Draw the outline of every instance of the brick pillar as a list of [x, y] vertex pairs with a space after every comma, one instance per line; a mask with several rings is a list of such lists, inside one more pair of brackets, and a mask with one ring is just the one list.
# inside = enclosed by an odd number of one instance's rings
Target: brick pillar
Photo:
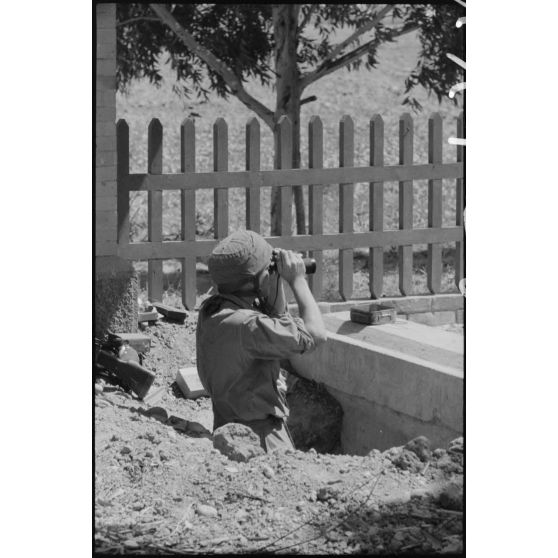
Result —
[[96, 164], [95, 201], [95, 335], [102, 336], [108, 328], [116, 332], [133, 332], [137, 331], [138, 295], [138, 280], [131, 264], [118, 256], [117, 233], [116, 133], [116, 4], [97, 4], [96, 9], [97, 36], [96, 65]]

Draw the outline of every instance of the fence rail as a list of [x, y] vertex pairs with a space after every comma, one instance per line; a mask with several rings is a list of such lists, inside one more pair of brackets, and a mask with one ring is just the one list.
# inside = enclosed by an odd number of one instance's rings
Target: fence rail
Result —
[[[148, 295], [151, 300], [161, 299], [163, 288], [162, 259], [179, 259], [182, 265], [182, 299], [186, 308], [193, 308], [196, 300], [196, 257], [208, 255], [219, 240], [229, 233], [228, 189], [242, 187], [246, 192], [246, 228], [261, 232], [260, 189], [279, 187], [280, 236], [266, 237], [273, 246], [310, 252], [317, 261], [317, 272], [308, 279], [313, 293], [319, 299], [323, 286], [323, 250], [339, 250], [339, 291], [344, 300], [351, 298], [353, 290], [353, 249], [369, 247], [370, 297], [382, 297], [383, 251], [386, 246], [399, 246], [399, 286], [402, 296], [412, 294], [412, 244], [428, 244], [427, 285], [431, 293], [440, 292], [442, 271], [441, 242], [456, 242], [456, 285], [463, 276], [463, 148], [458, 145], [456, 163], [442, 163], [442, 118], [436, 113], [429, 119], [429, 164], [413, 165], [413, 120], [405, 113], [400, 120], [399, 137], [400, 165], [384, 166], [384, 125], [382, 117], [376, 114], [370, 121], [370, 166], [354, 167], [354, 127], [352, 119], [346, 116], [341, 119], [339, 133], [339, 168], [323, 168], [323, 127], [320, 117], [314, 116], [309, 121], [309, 168], [292, 169], [292, 129], [289, 119], [283, 116], [278, 125], [278, 169], [260, 170], [260, 124], [254, 117], [246, 124], [246, 171], [228, 172], [228, 131], [226, 121], [219, 117], [214, 125], [214, 172], [195, 172], [195, 127], [192, 119], [183, 120], [180, 130], [181, 173], [162, 174], [163, 129], [159, 120], [153, 118], [148, 129], [148, 173], [129, 174], [129, 127], [123, 119], [117, 122], [118, 230], [119, 253], [123, 258], [148, 260]], [[162, 194], [163, 190], [181, 190], [181, 241], [162, 241]], [[195, 190], [214, 189], [214, 222], [215, 240], [195, 238]], [[130, 243], [129, 194], [134, 191], [148, 191], [148, 242]], [[308, 234], [292, 236], [292, 186], [308, 184], [309, 216]], [[331, 184], [339, 184], [339, 234], [323, 234], [323, 187]], [[386, 181], [399, 181], [399, 230], [383, 230], [383, 188]], [[368, 182], [370, 186], [369, 232], [354, 232], [354, 183]], [[428, 228], [413, 229], [413, 180], [428, 180]], [[456, 179], [456, 227], [442, 227], [442, 179]], [[458, 137], [463, 133], [463, 114], [457, 121]]]

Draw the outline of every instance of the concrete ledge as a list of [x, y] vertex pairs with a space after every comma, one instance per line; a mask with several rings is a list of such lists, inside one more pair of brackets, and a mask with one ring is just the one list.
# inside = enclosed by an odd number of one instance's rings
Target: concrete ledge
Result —
[[[419, 351], [420, 340], [415, 331], [415, 339], [400, 337], [386, 346], [330, 332], [328, 341], [314, 352], [291, 359], [292, 365], [301, 376], [323, 384], [343, 407], [344, 415], [342, 431], [342, 444], [346, 453], [364, 454], [376, 447], [381, 449], [421, 434], [428, 436], [436, 446], [442, 446], [463, 431], [463, 381], [462, 356], [450, 347], [444, 348], [425, 343], [424, 351]], [[462, 336], [447, 332], [440, 332], [454, 338], [462, 343]], [[427, 328], [418, 324], [410, 324], [409, 329]], [[364, 328], [377, 330], [386, 326], [368, 326]], [[336, 329], [330, 323], [327, 329]], [[394, 440], [387, 432], [396, 435]]]

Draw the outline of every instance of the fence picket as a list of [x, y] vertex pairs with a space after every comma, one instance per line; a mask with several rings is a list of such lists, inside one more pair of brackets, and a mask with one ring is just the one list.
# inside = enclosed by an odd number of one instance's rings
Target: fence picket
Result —
[[[278, 122], [277, 163], [279, 169], [288, 169], [292, 168], [292, 124], [287, 116], [282, 116]], [[290, 236], [292, 233], [292, 186], [280, 186], [279, 199], [279, 204], [277, 209], [279, 213], [280, 236]]]
[[[350, 167], [354, 166], [354, 127], [353, 122], [350, 116], [344, 115], [340, 121], [339, 130], [339, 167]], [[339, 232], [353, 232], [354, 190], [354, 184], [350, 183], [339, 184]], [[339, 292], [344, 301], [351, 298], [353, 290], [353, 249], [340, 250], [339, 255]]]
[[[162, 174], [163, 148], [163, 129], [159, 120], [155, 118], [149, 123], [148, 132], [148, 174]], [[150, 242], [162, 242], [162, 190], [154, 190], [148, 192], [148, 237]], [[162, 301], [163, 283], [162, 260], [148, 260], [148, 297], [150, 301]]]
[[[442, 270], [442, 245], [438, 243], [428, 245], [427, 270], [427, 287], [432, 294], [439, 293], [441, 288]], [[442, 227], [442, 180], [428, 180], [428, 226], [436, 228]], [[442, 163], [443, 153], [443, 140], [442, 119], [439, 113], [434, 113], [429, 120], [429, 163]]]
[[[214, 154], [214, 171], [224, 171], [228, 170], [228, 126], [226, 122], [223, 118], [218, 118], [215, 122], [213, 128]], [[214, 188], [214, 238], [225, 238], [228, 234], [229, 215], [228, 198], [228, 189], [224, 188]]]
[[[193, 119], [187, 118], [182, 123], [180, 129], [180, 148], [181, 172], [195, 172], [195, 124]], [[185, 308], [189, 310], [193, 310], [196, 302], [196, 256], [187, 256], [181, 259], [182, 269], [181, 275], [182, 281], [182, 302]], [[182, 240], [195, 240], [196, 224], [195, 190], [191, 190], [181, 189], [181, 226]]]
[[129, 174], [129, 127], [124, 119], [119, 119], [116, 126], [117, 140], [117, 207], [118, 229], [117, 236], [119, 245], [129, 244], [130, 227], [129, 216], [129, 191], [123, 181], [123, 177]]
[[[246, 125], [246, 170], [260, 170], [260, 128], [259, 121], [255, 117], [250, 119]], [[246, 188], [246, 229], [260, 233], [260, 189]]]
[[[399, 120], [399, 161], [400, 165], [412, 164], [413, 158], [413, 121], [409, 113], [404, 113]], [[413, 180], [399, 182], [399, 229], [413, 229]], [[412, 289], [413, 245], [399, 246], [399, 287], [400, 291], [403, 296], [410, 296]]]
[[[463, 226], [464, 194], [464, 183], [463, 178], [458, 178], [456, 181], [456, 226]], [[464, 278], [464, 245], [462, 241], [456, 242], [455, 255], [455, 283], [458, 287], [460, 280]], [[465, 138], [465, 128], [463, 111], [458, 115], [457, 124], [457, 138]], [[464, 162], [464, 147], [457, 145], [457, 162]]]
[[[384, 195], [384, 186], [383, 182], [371, 182], [369, 185], [370, 190], [369, 195], [369, 231], [383, 231]], [[369, 283], [371, 298], [376, 299], [381, 298], [383, 291], [383, 247], [371, 247], [369, 250]], [[384, 123], [382, 117], [377, 113], [370, 121], [370, 166], [383, 166], [384, 162]]]
[[[309, 123], [309, 168], [323, 168], [323, 127], [321, 119], [317, 116], [311, 116]], [[310, 184], [308, 193], [309, 197], [309, 234], [323, 234], [323, 185], [314, 185]], [[316, 273], [308, 276], [309, 285], [315, 298], [320, 298], [323, 288], [323, 255], [322, 251], [316, 250], [310, 251], [310, 256], [316, 260]]]

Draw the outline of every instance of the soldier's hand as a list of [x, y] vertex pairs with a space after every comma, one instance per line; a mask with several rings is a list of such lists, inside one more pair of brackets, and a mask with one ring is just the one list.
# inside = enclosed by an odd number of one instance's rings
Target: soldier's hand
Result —
[[279, 275], [285, 279], [290, 284], [298, 277], [304, 277], [305, 273], [305, 266], [302, 257], [297, 253], [293, 251], [279, 249], [277, 255], [277, 268]]

